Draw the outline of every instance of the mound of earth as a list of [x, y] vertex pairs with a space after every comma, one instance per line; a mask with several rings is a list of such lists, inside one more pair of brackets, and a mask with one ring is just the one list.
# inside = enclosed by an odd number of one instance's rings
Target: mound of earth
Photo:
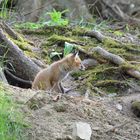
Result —
[[[92, 133], [91, 140], [121, 140], [119, 139], [126, 140], [136, 140], [140, 139], [140, 120], [136, 118], [133, 114], [130, 114], [129, 103], [127, 102], [131, 100], [123, 97], [109, 97], [111, 98], [104, 97], [100, 98], [95, 96], [90, 99], [88, 99], [82, 96], [63, 95], [56, 103], [53, 99], [56, 95], [54, 94], [50, 95], [46, 92], [42, 91], [34, 91], [30, 89], [21, 89], [21, 88], [5, 86], [5, 89], [10, 90], [9, 94], [15, 101], [19, 103], [20, 107], [20, 111], [24, 113], [25, 116], [24, 121], [30, 126], [26, 128], [25, 133], [28, 139], [32, 140], [36, 139], [37, 140], [64, 140], [72, 138], [73, 124], [77, 122], [84, 122], [89, 123], [92, 129]], [[138, 97], [137, 93], [136, 96], [134, 97]]]

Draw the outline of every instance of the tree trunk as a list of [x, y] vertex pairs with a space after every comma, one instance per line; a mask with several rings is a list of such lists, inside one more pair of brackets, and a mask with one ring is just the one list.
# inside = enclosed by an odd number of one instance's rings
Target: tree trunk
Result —
[[3, 56], [5, 56], [6, 60], [6, 62], [7, 66], [11, 69], [10, 71], [16, 75], [16, 76], [21, 78], [24, 79], [33, 81], [34, 78], [37, 73], [40, 69], [41, 68], [37, 66], [31, 59], [24, 55], [23, 51], [7, 37], [6, 32], [5, 34], [2, 28], [0, 30], [0, 40], [2, 43], [0, 51], [0, 55]]

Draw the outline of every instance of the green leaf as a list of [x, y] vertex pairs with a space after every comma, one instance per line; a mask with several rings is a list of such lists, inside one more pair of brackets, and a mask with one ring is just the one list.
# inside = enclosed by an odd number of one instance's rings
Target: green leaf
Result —
[[47, 14], [50, 16], [51, 20], [45, 23], [49, 26], [63, 26], [68, 25], [69, 22], [68, 19], [64, 19], [62, 18], [62, 14], [68, 11], [69, 10], [65, 10], [61, 12], [59, 11], [55, 11], [57, 10], [53, 9], [53, 12], [48, 12]]
[[64, 55], [65, 56], [72, 52], [73, 48], [73, 45], [67, 42], [65, 42]]
[[119, 31], [115, 31], [114, 34], [118, 36], [123, 36], [125, 34], [123, 32]]

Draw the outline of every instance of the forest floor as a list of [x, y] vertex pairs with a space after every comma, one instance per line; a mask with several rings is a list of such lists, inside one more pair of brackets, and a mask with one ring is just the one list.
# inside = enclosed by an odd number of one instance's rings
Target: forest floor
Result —
[[52, 97], [43, 91], [33, 91], [30, 89], [23, 89], [16, 87], [9, 87], [8, 85], [7, 89], [11, 91], [9, 92], [13, 99], [21, 105], [20, 110], [25, 116], [24, 121], [30, 126], [25, 129], [25, 137], [31, 140], [66, 140], [67, 138], [72, 136], [72, 129], [75, 122], [86, 122], [90, 124], [92, 129], [92, 133], [91, 140], [136, 140], [140, 139], [140, 120], [134, 116], [131, 112], [130, 107], [131, 100], [133, 100], [140, 97], [140, 93], [133, 94], [129, 96], [125, 97], [103, 97], [101, 98], [96, 96], [88, 100], [81, 96], [75, 95], [77, 96], [67, 95], [63, 95], [61, 99], [56, 102], [53, 101]]
[[[25, 137], [31, 140], [69, 140], [72, 135], [72, 129], [75, 122], [86, 122], [90, 124], [92, 129], [92, 133], [91, 140], [140, 140], [140, 119], [133, 114], [131, 110], [131, 102], [134, 100], [140, 99], [140, 92], [139, 88], [140, 82], [135, 78], [131, 77], [122, 71], [121, 72], [121, 67], [112, 64], [112, 62], [104, 61], [104, 58], [100, 58], [103, 60], [102, 63], [91, 69], [84, 72], [84, 74], [82, 73], [75, 74], [76, 77], [70, 77], [62, 84], [66, 87], [70, 88], [77, 87], [77, 88], [62, 96], [57, 102], [53, 101], [52, 96], [57, 96], [55, 95], [51, 96], [44, 91], [36, 91], [29, 89], [22, 89], [17, 87], [7, 86], [5, 85], [6, 89], [11, 91], [7, 93], [10, 94], [14, 100], [20, 104], [20, 111], [24, 113], [25, 115], [24, 121], [30, 126], [25, 129]], [[108, 29], [108, 33], [104, 30], [101, 31], [103, 35], [107, 36], [120, 41], [122, 44], [121, 45], [113, 42], [98, 42], [96, 38], [84, 37], [80, 35], [81, 31], [79, 30], [71, 31], [69, 28], [59, 29], [51, 29], [37, 30], [38, 31], [30, 30], [24, 30], [20, 31], [28, 40], [32, 41], [34, 45], [33, 52], [29, 52], [25, 49], [24, 51], [26, 55], [40, 59], [44, 63], [49, 64], [58, 59], [57, 55], [50, 59], [49, 57], [52, 52], [58, 53], [63, 51], [65, 42], [81, 45], [81, 48], [88, 52], [92, 48], [102, 44], [104, 48], [110, 52], [120, 56], [128, 62], [137, 66], [136, 69], [139, 69], [140, 63], [135, 63], [140, 61], [140, 45], [139, 30], [137, 29], [128, 31], [113, 31]], [[99, 91], [103, 91], [107, 95], [102, 97], [97, 94], [94, 90], [89, 91], [89, 97], [88, 99], [84, 96], [87, 91], [88, 93], [88, 87], [87, 87], [89, 83], [96, 87], [97, 85]], [[83, 78], [83, 77], [89, 73], [88, 78]], [[79, 77], [84, 80], [77, 79]], [[128, 43], [127, 45], [124, 43]]]

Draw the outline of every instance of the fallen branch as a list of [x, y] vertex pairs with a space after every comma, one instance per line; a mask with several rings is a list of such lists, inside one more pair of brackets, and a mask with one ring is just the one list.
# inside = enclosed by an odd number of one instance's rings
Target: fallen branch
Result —
[[[119, 56], [111, 53], [107, 51], [101, 47], [98, 46], [92, 49], [92, 54], [97, 53], [103, 57], [104, 58], [110, 61], [115, 64], [119, 65], [120, 66], [125, 64], [127, 62]], [[140, 72], [131, 68], [127, 69], [125, 69], [125, 72], [129, 75], [135, 78], [140, 79]]]
[[109, 47], [111, 46], [119, 48], [123, 48], [129, 51], [136, 53], [140, 53], [140, 48], [139, 50], [140, 46], [140, 45], [138, 45], [131, 43], [125, 43], [118, 40], [110, 37], [108, 36], [103, 35], [100, 31], [94, 30], [90, 30], [92, 31], [88, 31], [84, 34], [82, 34], [90, 37], [98, 39], [97, 40], [105, 45], [107, 45]]
[[107, 51], [101, 47], [98, 46], [92, 49], [92, 53], [96, 53], [95, 52], [102, 56], [104, 58], [114, 63], [114, 64], [121, 65], [125, 63], [125, 60], [124, 60], [119, 56], [111, 53]]
[[95, 38], [102, 43], [104, 43], [109, 40], [111, 40], [109, 41], [115, 43], [113, 44], [122, 45], [120, 44], [127, 45], [124, 43], [119, 41], [119, 40], [106, 36], [104, 36], [100, 31], [94, 30], [90, 30], [92, 31], [88, 31], [84, 34], [87, 36]]
[[131, 122], [129, 121], [127, 121], [123, 123], [115, 126], [105, 131], [105, 133], [111, 132], [115, 132], [116, 129], [121, 127]]
[[102, 33], [96, 30], [91, 30], [93, 31], [88, 31], [84, 34], [90, 37], [93, 37], [97, 39], [98, 41], [103, 42], [104, 38], [105, 39], [107, 38], [102, 34], [100, 34]]

